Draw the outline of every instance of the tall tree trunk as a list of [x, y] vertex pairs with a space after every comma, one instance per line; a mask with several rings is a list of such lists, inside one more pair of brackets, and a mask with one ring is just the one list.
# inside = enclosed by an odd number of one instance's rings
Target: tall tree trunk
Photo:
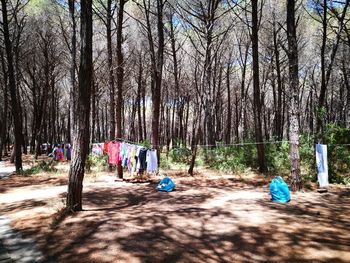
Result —
[[258, 0], [252, 0], [252, 33], [251, 37], [252, 41], [253, 63], [253, 77], [254, 97], [253, 110], [254, 114], [255, 134], [255, 138], [257, 145], [258, 158], [259, 168], [260, 172], [266, 172], [265, 156], [265, 152], [263, 142], [262, 132], [261, 111], [260, 93], [259, 72], [259, 60], [258, 41], [259, 43], [258, 34], [259, 27], [258, 22]]
[[346, 0], [346, 2], [342, 5], [343, 9], [341, 16], [339, 18], [339, 26], [334, 39], [335, 39], [332, 45], [331, 55], [330, 56], [328, 65], [326, 65], [326, 57], [325, 57], [327, 41], [327, 34], [328, 20], [327, 16], [328, 2], [329, 1], [325, 0], [323, 2], [323, 10], [322, 27], [323, 31], [322, 34], [321, 57], [321, 86], [319, 98], [318, 103], [318, 109], [316, 125], [316, 130], [318, 137], [318, 141], [323, 141], [323, 128], [324, 114], [325, 114], [324, 110], [326, 101], [326, 96], [327, 88], [333, 67], [341, 36], [342, 32], [344, 28], [344, 22], [348, 7], [350, 3], [350, 0]]
[[139, 60], [139, 70], [138, 74], [137, 93], [137, 103], [138, 129], [139, 137], [138, 135], [139, 141], [143, 141], [143, 134], [142, 125], [141, 106], [141, 102], [142, 84], [142, 76], [143, 72], [142, 61], [141, 51], [140, 53]]
[[22, 154], [21, 149], [23, 135], [22, 137], [22, 130], [21, 119], [17, 116], [20, 116], [20, 100], [18, 96], [17, 98], [16, 84], [14, 72], [13, 57], [12, 45], [10, 37], [9, 26], [8, 19], [7, 6], [6, 0], [1, 0], [3, 21], [2, 23], [5, 46], [7, 61], [7, 66], [9, 83], [9, 87], [11, 99], [11, 107], [13, 119], [14, 126], [15, 144], [14, 148], [15, 158], [15, 162], [16, 172], [20, 172], [22, 169]]
[[[170, 28], [171, 47], [172, 53], [173, 62], [174, 72], [173, 70], [174, 80], [175, 96], [174, 100], [175, 102], [174, 109], [174, 113], [178, 108], [179, 110], [179, 101], [180, 93], [179, 78], [178, 61], [177, 57], [176, 44], [175, 34], [174, 27], [173, 18], [174, 20], [174, 14], [171, 15]], [[177, 144], [178, 142], [179, 136], [177, 132], [172, 132], [174, 136], [173, 135], [173, 139]], [[182, 111], [178, 110], [177, 111], [177, 117], [180, 121], [181, 117]], [[173, 126], [174, 126], [177, 131], [178, 127], [174, 123], [173, 121]]]
[[[75, 0], [68, 0], [69, 10], [70, 17], [72, 25], [71, 46], [70, 54], [71, 56], [70, 75], [71, 87], [70, 85], [69, 101], [71, 106], [74, 107], [75, 103], [76, 91], [76, 63], [77, 65], [76, 58], [76, 29], [75, 8]], [[69, 113], [70, 123], [70, 137], [69, 135], [70, 142], [72, 142], [75, 122], [75, 108], [71, 109], [70, 109]]]
[[[146, 4], [144, 0], [145, 15], [147, 24], [147, 33], [149, 44], [152, 66], [151, 94], [152, 102], [152, 142], [153, 148], [157, 150], [158, 164], [159, 162], [160, 153], [159, 148], [159, 129], [160, 109], [161, 99], [162, 77], [164, 54], [164, 36], [163, 13], [164, 4], [163, 0], [157, 0], [157, 19], [157, 34], [158, 32], [157, 44], [154, 43], [154, 39], [152, 35], [152, 29], [150, 17], [151, 10], [150, 9], [150, 3]], [[155, 50], [156, 47], [158, 47], [157, 52]]]
[[[226, 125], [225, 142], [227, 144], [229, 144], [231, 140], [231, 128], [232, 114], [231, 99], [230, 80], [230, 66], [228, 66], [227, 69], [226, 76], [227, 94], [227, 121]], [[231, 58], [231, 53], [230, 55], [230, 60]], [[227, 65], [230, 65], [230, 61], [229, 64]], [[238, 115], [237, 112], [236, 115]], [[238, 123], [235, 124], [238, 125]]]
[[91, 95], [92, 93], [91, 101], [91, 105], [92, 109], [91, 112], [91, 134], [90, 139], [91, 143], [95, 142], [96, 138], [95, 136], [96, 118], [96, 87], [95, 80], [93, 77], [92, 83], [92, 87]]
[[299, 98], [299, 88], [298, 65], [298, 48], [296, 32], [295, 13], [295, 0], [287, 0], [287, 27], [288, 49], [289, 73], [289, 85], [290, 89], [289, 110], [290, 125], [289, 129], [290, 151], [291, 169], [291, 173], [292, 189], [296, 191], [300, 190], [301, 186], [300, 173], [300, 166], [299, 143], [299, 124], [298, 122], [299, 106], [298, 102]]
[[278, 32], [275, 27], [275, 21], [274, 24], [274, 30], [273, 34], [274, 46], [275, 62], [277, 78], [277, 105], [275, 113], [275, 135], [277, 136], [278, 140], [281, 140], [283, 135], [283, 131], [282, 114], [282, 81], [281, 77], [280, 60], [279, 50], [278, 43]]
[[73, 211], [82, 211], [82, 191], [86, 157], [88, 152], [89, 138], [89, 127], [91, 91], [92, 77], [92, 6], [92, 0], [81, 1], [81, 21], [80, 34], [81, 40], [80, 63], [78, 78], [79, 82], [77, 93], [76, 118], [76, 122], [74, 131], [72, 160], [70, 165], [68, 190], [66, 207]]
[[[112, 28], [111, 23], [113, 18], [112, 15], [112, 0], [107, 0], [107, 7], [106, 12], [107, 10], [106, 19], [106, 25], [107, 47], [108, 65], [109, 75], [109, 79], [108, 83], [109, 87], [109, 109], [110, 119], [109, 124], [110, 122], [109, 129], [109, 137], [112, 141], [113, 140], [116, 134], [115, 129], [116, 124], [115, 115], [116, 111], [115, 110], [115, 94], [114, 77], [113, 62], [112, 39]], [[117, 36], [117, 49], [118, 47], [118, 42], [120, 42], [119, 36]], [[118, 33], [120, 31], [117, 31], [117, 35]], [[117, 115], [118, 113], [118, 108], [117, 110]]]
[[4, 150], [4, 156], [6, 152], [6, 135], [7, 131], [8, 105], [8, 77], [6, 69], [5, 60], [4, 55], [2, 49], [0, 49], [0, 55], [1, 63], [4, 79], [3, 78], [4, 83], [3, 88], [4, 86], [4, 101], [2, 115], [2, 121], [0, 131], [0, 161], [2, 158], [3, 148]]
[[[124, 4], [128, 1], [124, 0], [119, 0], [118, 20], [117, 27], [117, 41], [116, 45], [117, 65], [117, 94], [116, 117], [116, 122], [117, 128], [116, 133], [116, 137], [121, 138], [122, 136], [122, 111], [123, 97], [122, 99], [123, 93], [123, 87], [124, 71], [122, 46], [123, 38], [123, 31], [122, 33], [123, 25]], [[123, 179], [123, 171], [121, 163], [122, 162], [118, 162], [117, 167], [118, 177]]]

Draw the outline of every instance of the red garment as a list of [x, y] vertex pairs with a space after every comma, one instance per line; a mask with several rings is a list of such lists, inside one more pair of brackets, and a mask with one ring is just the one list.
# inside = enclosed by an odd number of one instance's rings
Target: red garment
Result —
[[119, 156], [120, 154], [120, 143], [118, 142], [109, 142], [108, 147], [108, 156], [109, 164], [114, 164], [115, 166], [118, 162], [120, 158]]
[[108, 147], [109, 141], [106, 141], [104, 144], [104, 153], [107, 154], [108, 154]]

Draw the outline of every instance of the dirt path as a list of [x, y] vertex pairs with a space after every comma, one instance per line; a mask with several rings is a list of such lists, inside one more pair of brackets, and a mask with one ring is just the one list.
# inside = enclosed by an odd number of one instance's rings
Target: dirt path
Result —
[[[56, 213], [63, 207], [67, 179], [59, 175], [42, 175], [25, 178], [12, 177], [5, 181], [0, 179], [0, 192], [1, 214], [11, 218], [13, 228], [21, 232], [24, 236], [35, 239], [39, 248], [49, 262], [288, 262], [350, 262], [350, 191], [346, 189], [335, 189], [325, 194], [310, 192], [292, 194], [292, 201], [285, 205], [270, 203], [266, 180], [260, 177], [248, 179], [221, 175], [208, 177], [204, 174], [200, 174], [193, 178], [172, 174], [177, 186], [176, 191], [169, 193], [156, 192], [156, 183], [138, 183], [114, 182], [113, 178], [107, 175], [97, 177], [93, 180], [87, 180], [84, 186], [84, 211], [65, 218]], [[153, 178], [155, 182], [160, 178]]]

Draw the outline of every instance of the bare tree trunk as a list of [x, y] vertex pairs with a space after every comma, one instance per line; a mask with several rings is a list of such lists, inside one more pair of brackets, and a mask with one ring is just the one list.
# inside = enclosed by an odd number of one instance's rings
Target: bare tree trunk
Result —
[[344, 28], [344, 21], [346, 14], [347, 9], [350, 3], [350, 0], [346, 0], [343, 6], [343, 11], [339, 19], [339, 25], [332, 48], [328, 66], [326, 64], [326, 57], [325, 57], [327, 41], [327, 34], [328, 20], [327, 16], [328, 0], [323, 0], [323, 11], [322, 26], [323, 30], [322, 34], [321, 57], [321, 86], [318, 104], [318, 110], [316, 126], [316, 130], [318, 137], [318, 141], [323, 140], [323, 126], [324, 114], [321, 114], [321, 112], [324, 113], [324, 109], [326, 100], [326, 95], [328, 83], [330, 78], [339, 44], [340, 38], [341, 38], [341, 34]]
[[[75, 0], [68, 0], [69, 9], [70, 17], [72, 25], [71, 48], [71, 53], [70, 51], [71, 59], [70, 73], [71, 81], [70, 91], [69, 98], [70, 104], [73, 108], [75, 104], [76, 88], [76, 56], [76, 29], [75, 8]], [[75, 110], [74, 108], [69, 111], [70, 125], [70, 142], [72, 142], [73, 138], [74, 127], [75, 121], [74, 116], [75, 118]]]
[[[226, 127], [225, 140], [226, 144], [229, 144], [231, 140], [231, 128], [232, 114], [231, 99], [230, 80], [230, 66], [228, 66], [227, 69], [226, 76], [227, 94], [227, 120]], [[230, 55], [230, 60], [231, 58], [231, 53]], [[238, 123], [235, 124], [238, 125]], [[236, 114], [237, 116], [237, 113]]]
[[8, 78], [6, 68], [4, 55], [2, 49], [0, 49], [0, 56], [3, 74], [4, 80], [3, 78], [4, 83], [3, 88], [4, 86], [4, 101], [2, 115], [2, 121], [0, 131], [0, 160], [2, 160], [2, 156], [3, 150], [4, 148], [4, 156], [6, 152], [6, 138], [7, 128], [8, 108]]
[[275, 62], [277, 78], [277, 105], [275, 113], [275, 135], [277, 136], [278, 140], [281, 140], [283, 136], [283, 132], [282, 113], [282, 81], [281, 77], [280, 60], [278, 44], [278, 32], [275, 27], [275, 21], [274, 23], [274, 33], [273, 31], [274, 46]]
[[73, 143], [73, 148], [72, 159], [70, 167], [67, 200], [66, 207], [72, 211], [82, 211], [82, 191], [86, 157], [88, 152], [89, 138], [89, 128], [91, 91], [92, 77], [92, 26], [92, 0], [81, 1], [81, 27], [80, 31], [81, 41], [80, 64], [78, 77], [79, 83], [77, 93], [76, 117], [77, 115]]
[[300, 168], [299, 141], [299, 126], [298, 119], [299, 111], [298, 107], [299, 93], [298, 61], [298, 48], [296, 32], [295, 13], [295, 0], [287, 0], [287, 27], [288, 49], [289, 71], [289, 82], [290, 90], [289, 109], [290, 125], [289, 129], [290, 151], [291, 168], [291, 172], [292, 190], [297, 191], [301, 189]]
[[201, 107], [200, 107], [197, 113], [196, 121], [193, 122], [192, 134], [191, 147], [191, 153], [192, 151], [190, 166], [188, 172], [189, 175], [193, 176], [193, 172], [195, 164], [195, 162], [197, 154], [198, 146], [197, 147], [200, 138], [202, 129], [201, 128], [201, 110], [202, 112]]
[[[111, 23], [113, 18], [112, 15], [112, 0], [107, 0], [107, 5], [106, 12], [107, 10], [106, 19], [106, 25], [107, 47], [108, 64], [109, 76], [108, 82], [109, 88], [109, 113], [110, 117], [109, 126], [109, 138], [112, 140], [116, 134], [115, 129], [116, 124], [115, 115], [116, 111], [115, 106], [115, 92], [114, 77], [113, 62], [112, 39], [112, 27]], [[120, 41], [117, 35], [117, 49], [118, 47], [118, 42]], [[118, 108], [117, 110], [117, 115], [118, 113]]]
[[16, 172], [20, 172], [23, 168], [22, 167], [22, 159], [21, 155], [22, 155], [21, 149], [22, 139], [22, 130], [21, 119], [17, 116], [20, 116], [20, 98], [17, 97], [16, 84], [14, 72], [13, 58], [12, 45], [10, 36], [8, 19], [7, 6], [6, 0], [1, 0], [3, 21], [2, 23], [5, 46], [7, 61], [7, 66], [9, 83], [9, 87], [11, 99], [11, 106], [13, 118], [14, 125], [15, 145], [14, 147]]
[[[124, 6], [127, 1], [123, 0], [119, 0], [118, 20], [117, 27], [117, 42], [116, 46], [117, 62], [117, 93], [116, 116], [116, 122], [117, 128], [116, 133], [116, 137], [121, 138], [122, 136], [122, 119], [123, 87], [124, 71], [122, 46], [123, 38], [123, 31], [122, 33], [123, 26], [123, 22]], [[117, 167], [118, 177], [122, 179], [123, 177], [123, 171], [122, 167], [121, 162], [118, 162]]]
[[142, 58], [141, 53], [140, 51], [139, 62], [139, 67], [137, 87], [137, 109], [138, 129], [139, 137], [138, 135], [139, 141], [143, 141], [143, 134], [142, 123], [141, 108], [141, 104], [142, 78], [143, 71], [142, 62]]
[[260, 172], [266, 172], [265, 154], [264, 145], [262, 144], [263, 140], [262, 133], [261, 110], [260, 94], [259, 71], [259, 66], [258, 35], [258, 0], [252, 0], [252, 33], [251, 37], [252, 41], [253, 61], [253, 76], [254, 98], [254, 103], [253, 107], [255, 128], [255, 137], [257, 145], [258, 156], [259, 168]]

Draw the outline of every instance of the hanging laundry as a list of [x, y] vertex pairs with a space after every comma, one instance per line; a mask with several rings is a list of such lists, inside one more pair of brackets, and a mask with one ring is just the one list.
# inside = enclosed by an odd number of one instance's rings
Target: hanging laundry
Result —
[[93, 142], [91, 151], [92, 155], [97, 156], [103, 156], [104, 152], [104, 144], [98, 143], [94, 143]]
[[143, 148], [140, 148], [138, 155], [138, 161], [137, 168], [138, 172], [142, 174], [146, 169], [147, 167], [146, 159], [147, 155], [147, 149]]
[[108, 154], [108, 149], [109, 141], [105, 141], [107, 142], [104, 142], [104, 147], [103, 148], [104, 150], [104, 154]]
[[67, 147], [66, 158], [67, 162], [69, 160], [71, 160], [71, 152], [72, 150], [69, 144]]
[[147, 172], [157, 172], [158, 170], [158, 166], [157, 151], [155, 150], [148, 150], [146, 156], [147, 168]]
[[108, 147], [108, 163], [114, 165], [116, 165], [118, 163], [120, 150], [120, 143], [118, 142], [109, 142]]
[[329, 186], [328, 175], [328, 171], [327, 152], [327, 145], [320, 144], [316, 144], [316, 162], [318, 174], [318, 179], [319, 185], [321, 188], [325, 188]]
[[135, 172], [136, 168], [135, 154], [136, 148], [134, 145], [131, 145], [130, 148], [131, 148], [130, 152], [130, 156], [128, 164], [128, 168], [131, 174], [133, 174]]
[[127, 143], [123, 143], [122, 154], [122, 165], [124, 168], [128, 166], [128, 157], [129, 145]]

